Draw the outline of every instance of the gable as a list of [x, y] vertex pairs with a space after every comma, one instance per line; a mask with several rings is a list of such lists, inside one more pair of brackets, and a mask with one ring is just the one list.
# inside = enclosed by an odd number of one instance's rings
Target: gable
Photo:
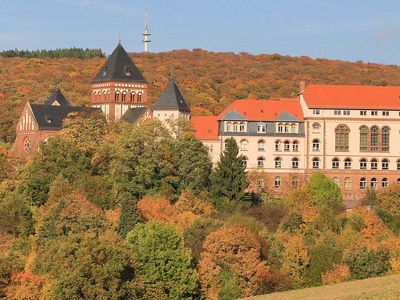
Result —
[[234, 109], [230, 109], [222, 118], [222, 120], [239, 121], [246, 121], [247, 119]]

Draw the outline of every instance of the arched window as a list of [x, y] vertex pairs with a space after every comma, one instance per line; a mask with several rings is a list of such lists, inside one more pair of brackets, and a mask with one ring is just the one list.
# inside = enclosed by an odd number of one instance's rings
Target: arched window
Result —
[[227, 122], [226, 125], [226, 130], [227, 132], [231, 132], [232, 130], [232, 123], [231, 122]]
[[282, 184], [281, 179], [281, 177], [277, 176], [276, 178], [275, 176], [275, 188], [277, 188], [281, 187], [281, 182]]
[[257, 162], [257, 164], [258, 168], [262, 168], [264, 167], [264, 163], [265, 159], [264, 157], [258, 157]]
[[365, 189], [366, 187], [366, 178], [364, 177], [363, 176], [360, 180], [359, 185], [360, 189]]
[[285, 142], [284, 140], [284, 151], [290, 151], [290, 142], [286, 140]]
[[299, 166], [299, 159], [295, 157], [296, 158], [292, 158], [292, 167], [293, 169], [297, 169]]
[[297, 125], [294, 123], [292, 123], [291, 126], [291, 133], [297, 133]]
[[320, 149], [320, 141], [319, 139], [315, 139], [312, 141], [313, 151], [319, 151]]
[[122, 102], [126, 102], [126, 92], [124, 92], [126, 91], [122, 92]]
[[381, 184], [382, 182], [382, 187], [384, 188], [388, 187], [389, 183], [389, 182], [387, 178], [383, 178]]
[[320, 123], [316, 122], [315, 121], [312, 125], [312, 127], [314, 131], [318, 131], [319, 130], [321, 126]]
[[238, 124], [239, 123], [235, 122], [233, 124], [233, 131], [236, 132], [238, 131]]
[[245, 156], [242, 156], [242, 162], [244, 167], [247, 168], [248, 160], [249, 159]]
[[339, 160], [338, 158], [334, 158], [332, 161], [332, 169], [338, 169], [339, 167], [339, 163], [340, 165]]
[[299, 184], [299, 178], [297, 176], [293, 176], [291, 182], [292, 187], [297, 187]]
[[365, 158], [361, 158], [363, 159], [360, 159], [360, 169], [367, 169], [367, 160]]
[[284, 125], [284, 132], [287, 133], [289, 132], [289, 125], [290, 124], [286, 123]]
[[396, 163], [397, 163], [397, 170], [400, 170], [400, 159], [398, 159]]
[[376, 170], [378, 167], [378, 160], [376, 159], [371, 159], [371, 169], [372, 169]]
[[139, 93], [137, 96], [137, 102], [140, 103], [142, 102], [142, 94]]
[[348, 190], [352, 188], [352, 181], [350, 177], [346, 177], [344, 181], [344, 188]]
[[293, 140], [292, 147], [292, 151], [294, 152], [298, 152], [299, 147], [299, 143], [296, 139], [294, 142]]
[[245, 139], [244, 139], [240, 141], [240, 150], [247, 150], [248, 148], [248, 141]]
[[115, 102], [118, 102], [120, 97], [120, 93], [121, 92], [117, 91], [115, 93]]
[[282, 123], [278, 123], [277, 132], [280, 133], [284, 132], [284, 124]]
[[382, 151], [389, 151], [389, 146], [390, 132], [390, 128], [386, 126], [382, 128]]
[[388, 170], [389, 168], [389, 160], [387, 159], [382, 159], [382, 170]]
[[350, 130], [349, 127], [343, 124], [340, 124], [335, 130], [335, 150], [338, 151], [348, 151], [349, 149], [349, 134]]
[[265, 149], [265, 141], [263, 140], [259, 140], [257, 144], [258, 150], [259, 151], [264, 151]]
[[276, 140], [275, 143], [275, 151], [281, 151], [281, 141], [280, 140]]
[[319, 169], [319, 158], [315, 157], [312, 159], [312, 167], [315, 169]]
[[362, 126], [360, 129], [360, 151], [368, 151], [368, 134], [369, 130], [367, 126]]
[[370, 182], [371, 188], [375, 189], [377, 185], [377, 179], [376, 178], [372, 178]]
[[27, 152], [31, 150], [32, 144], [30, 138], [26, 137], [28, 138], [25, 138], [24, 143], [24, 148], [25, 152]]
[[333, 179], [334, 183], [338, 186], [340, 185], [340, 182], [338, 177], [334, 177]]
[[243, 122], [239, 123], [239, 130], [240, 132], [244, 132], [245, 130], [245, 124], [246, 123]]
[[372, 151], [378, 151], [379, 135], [379, 128], [376, 126], [372, 126], [374, 127], [371, 127], [371, 142], [370, 149]]
[[280, 157], [276, 157], [274, 161], [275, 163], [275, 168], [281, 168], [282, 164], [282, 159]]
[[130, 102], [134, 102], [135, 98], [135, 93], [131, 93], [130, 96]]
[[344, 168], [347, 169], [351, 169], [351, 160], [350, 158], [346, 158], [344, 161]]

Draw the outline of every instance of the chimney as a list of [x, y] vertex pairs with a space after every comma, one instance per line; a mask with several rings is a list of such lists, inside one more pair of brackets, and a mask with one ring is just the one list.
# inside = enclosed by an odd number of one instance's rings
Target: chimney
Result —
[[299, 84], [299, 92], [300, 94], [303, 93], [306, 87], [306, 82], [304, 81], [300, 81]]

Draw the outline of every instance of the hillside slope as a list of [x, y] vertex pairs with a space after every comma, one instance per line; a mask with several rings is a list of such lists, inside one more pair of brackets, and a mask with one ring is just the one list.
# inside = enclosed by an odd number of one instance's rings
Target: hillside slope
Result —
[[[133, 59], [151, 85], [149, 101], [153, 102], [160, 94], [168, 79], [171, 67], [181, 89], [191, 106], [193, 114], [214, 114], [220, 112], [231, 100], [249, 97], [258, 98], [292, 97], [296, 95], [299, 80], [315, 83], [376, 85], [400, 85], [400, 67], [360, 63], [353, 63], [321, 59], [311, 59], [307, 57], [293, 57], [267, 54], [257, 55], [209, 52], [197, 49], [191, 51], [181, 50], [150, 54], [132, 54]], [[0, 136], [0, 140], [13, 142], [15, 124], [26, 101], [38, 102], [47, 97], [56, 84], [59, 84], [66, 96], [73, 100], [75, 104], [83, 104], [89, 102], [89, 82], [105, 61], [104, 57], [84, 60], [68, 58], [59, 59], [41, 58], [0, 58]]]
[[373, 278], [342, 283], [339, 284], [329, 285], [313, 288], [309, 288], [285, 292], [273, 293], [268, 295], [264, 295], [246, 298], [246, 300], [267, 300], [278, 299], [282, 300], [297, 299], [301, 300], [306, 299], [312, 300], [317, 299], [334, 299], [338, 300], [353, 299], [351, 300], [360, 299], [385, 299], [387, 300], [400, 298], [400, 275], [392, 275], [388, 276]]

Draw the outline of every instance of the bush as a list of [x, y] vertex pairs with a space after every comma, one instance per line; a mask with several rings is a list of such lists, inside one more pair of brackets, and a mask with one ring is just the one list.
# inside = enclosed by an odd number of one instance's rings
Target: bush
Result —
[[282, 221], [281, 228], [284, 231], [291, 233], [293, 233], [300, 229], [300, 226], [304, 223], [301, 215], [295, 212], [289, 215]]
[[240, 278], [229, 270], [230, 269], [223, 268], [220, 273], [218, 277], [218, 280], [220, 288], [218, 295], [220, 300], [226, 300], [237, 299], [241, 297], [242, 293], [242, 286], [241, 288], [242, 283], [240, 282]]
[[354, 213], [349, 217], [348, 221], [352, 229], [359, 232], [365, 227], [365, 224], [363, 219], [361, 215], [357, 213]]

